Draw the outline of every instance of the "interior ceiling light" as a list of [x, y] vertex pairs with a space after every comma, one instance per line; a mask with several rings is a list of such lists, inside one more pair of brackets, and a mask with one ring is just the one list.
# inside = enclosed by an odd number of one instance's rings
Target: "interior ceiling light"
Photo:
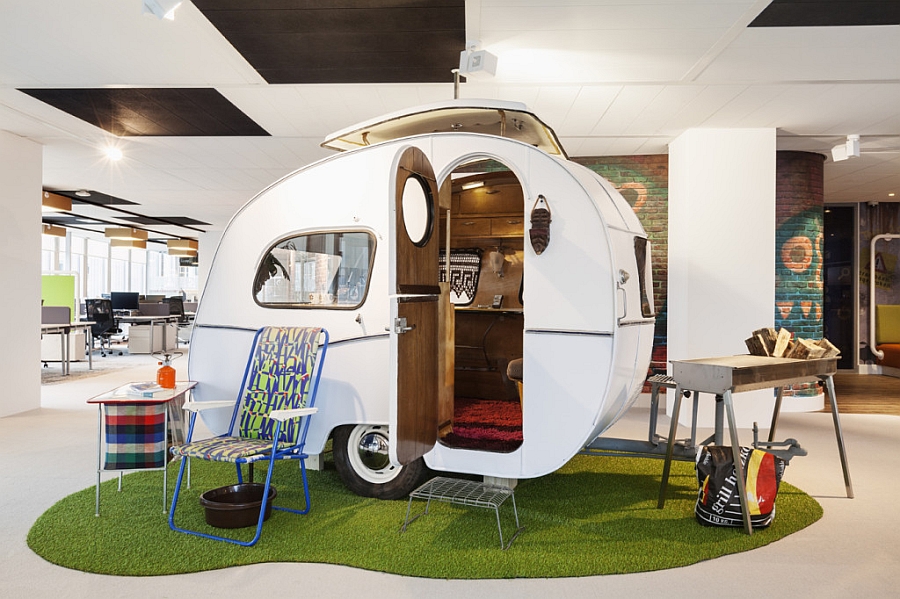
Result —
[[174, 20], [174, 14], [176, 9], [182, 4], [182, 0], [142, 0], [142, 14], [152, 14], [160, 19]]
[[477, 188], [484, 186], [484, 181], [474, 181], [472, 182], [465, 183], [461, 186], [463, 190], [469, 190]]
[[171, 239], [166, 241], [169, 256], [186, 257], [196, 257], [198, 254], [198, 248], [199, 244], [197, 240], [189, 239]]
[[57, 226], [47, 223], [42, 223], [42, 234], [47, 235], [59, 237], [66, 237], [66, 229], [63, 227]]
[[109, 227], [105, 229], [105, 237], [115, 240], [129, 240], [146, 241], [148, 237], [148, 232], [143, 230], [129, 227]]
[[72, 203], [71, 199], [48, 191], [42, 191], [42, 212], [70, 212], [72, 209]]
[[171, 247], [168, 251], [168, 255], [172, 256], [181, 257], [195, 257], [199, 254], [197, 250], [185, 249], [171, 249]]
[[167, 248], [170, 254], [173, 250], [178, 251], [193, 251], [196, 255], [198, 248], [198, 241], [190, 239], [171, 239], [167, 241]]
[[852, 157], [860, 157], [860, 135], [848, 135], [845, 143], [839, 144], [832, 148], [832, 156], [834, 162], [842, 161]]
[[81, 197], [90, 197], [91, 195], [92, 194], [88, 191], [83, 189], [81, 190], [77, 190], [75, 193], [76, 196]]
[[147, 242], [144, 240], [136, 240], [132, 239], [128, 240], [118, 239], [112, 239], [109, 244], [113, 247], [118, 247], [133, 248], [146, 249]]
[[123, 155], [122, 150], [115, 146], [110, 146], [105, 149], [105, 154], [107, 158], [113, 161], [118, 161], [122, 159]]

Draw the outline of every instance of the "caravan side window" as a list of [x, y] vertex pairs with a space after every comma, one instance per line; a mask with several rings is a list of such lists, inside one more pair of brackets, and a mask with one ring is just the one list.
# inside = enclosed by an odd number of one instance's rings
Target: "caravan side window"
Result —
[[375, 239], [369, 232], [329, 232], [299, 235], [280, 241], [265, 253], [256, 273], [253, 292], [256, 302], [263, 306], [277, 308], [325, 308], [352, 309], [362, 304], [367, 292], [375, 248]]

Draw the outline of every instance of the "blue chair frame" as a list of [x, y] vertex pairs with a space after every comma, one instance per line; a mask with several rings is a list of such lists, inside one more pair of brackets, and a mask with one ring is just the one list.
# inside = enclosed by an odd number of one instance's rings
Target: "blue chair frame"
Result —
[[[300, 514], [307, 514], [311, 508], [305, 461], [309, 457], [304, 450], [311, 415], [316, 412], [315, 402], [322, 368], [329, 341], [328, 332], [323, 328], [299, 327], [262, 327], [255, 334], [238, 396], [236, 401], [189, 402], [184, 405], [185, 410], [192, 411], [186, 445], [172, 448], [172, 454], [183, 456], [169, 513], [169, 527], [175, 531], [250, 547], [259, 540], [263, 526], [275, 460], [299, 460], [306, 507], [300, 510], [272, 505], [271, 509]], [[241, 466], [249, 463], [251, 475], [254, 462], [264, 460], [269, 462], [255, 536], [249, 542], [178, 527], [174, 522], [177, 504], [186, 466], [191, 457], [209, 460], [230, 462], [236, 465], [238, 484], [243, 482]], [[286, 337], [290, 340], [277, 346], [276, 358], [285, 359], [284, 351], [294, 340], [299, 352], [287, 356], [289, 362], [301, 355], [302, 369], [288, 370], [295, 378], [299, 373], [299, 392], [291, 395], [289, 405], [283, 408], [274, 403], [275, 409], [267, 411], [257, 438], [236, 435], [257, 424], [258, 415], [242, 410], [246, 404], [262, 394], [255, 386], [259, 379], [259, 358], [269, 358], [268, 366], [272, 364], [271, 357], [261, 353], [273, 345], [267, 341], [271, 335]], [[197, 413], [204, 409], [234, 406], [228, 434], [192, 443], [192, 439]], [[312, 343], [319, 347], [310, 360], [309, 354]], [[275, 422], [271, 432], [271, 421]]]

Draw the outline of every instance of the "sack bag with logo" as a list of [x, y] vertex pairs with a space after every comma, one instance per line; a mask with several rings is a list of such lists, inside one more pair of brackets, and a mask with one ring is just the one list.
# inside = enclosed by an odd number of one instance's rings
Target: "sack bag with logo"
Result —
[[[741, 507], [738, 498], [737, 480], [730, 446], [706, 446], [699, 452], [696, 466], [699, 488], [698, 497], [695, 508], [695, 516], [700, 524], [710, 526], [743, 527]], [[775, 501], [785, 466], [784, 460], [762, 450], [741, 446], [741, 457], [745, 478], [746, 499], [753, 528], [763, 528], [771, 524], [775, 516]]]

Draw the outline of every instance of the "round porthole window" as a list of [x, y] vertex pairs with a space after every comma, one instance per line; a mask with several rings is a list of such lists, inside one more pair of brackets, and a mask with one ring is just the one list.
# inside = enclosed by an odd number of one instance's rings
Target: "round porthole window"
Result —
[[409, 239], [417, 246], [424, 246], [430, 239], [433, 229], [433, 205], [431, 195], [426, 183], [417, 177], [411, 175], [405, 182], [401, 201], [403, 221]]

